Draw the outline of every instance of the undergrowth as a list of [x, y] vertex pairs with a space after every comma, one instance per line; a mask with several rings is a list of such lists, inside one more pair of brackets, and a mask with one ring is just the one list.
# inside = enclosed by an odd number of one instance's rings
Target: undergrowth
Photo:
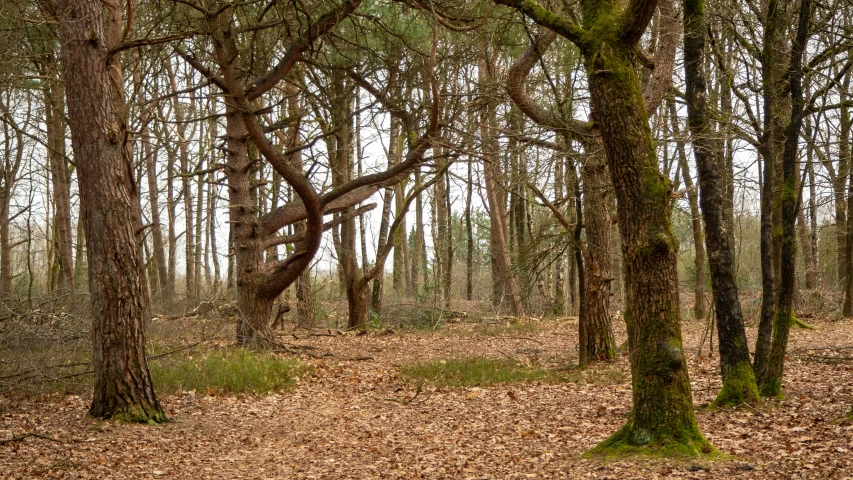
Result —
[[187, 355], [182, 358], [170, 359], [151, 363], [150, 367], [156, 391], [161, 394], [171, 394], [182, 391], [193, 391], [209, 393], [257, 394], [287, 390], [295, 386], [301, 378], [311, 373], [311, 369], [294, 359], [281, 358], [266, 352], [258, 352], [242, 349], [221, 349], [195, 356]]

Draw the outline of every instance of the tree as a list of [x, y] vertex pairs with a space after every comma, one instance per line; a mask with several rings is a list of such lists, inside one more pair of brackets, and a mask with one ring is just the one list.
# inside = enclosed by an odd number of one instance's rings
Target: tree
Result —
[[[797, 215], [798, 191], [796, 187], [798, 172], [797, 160], [799, 139], [805, 105], [802, 84], [804, 70], [802, 60], [809, 34], [809, 27], [811, 15], [811, 0], [801, 0], [797, 32], [792, 47], [788, 76], [792, 106], [790, 120], [787, 127], [783, 155], [783, 171], [781, 200], [782, 220], [781, 259], [781, 276], [773, 324], [772, 342], [765, 367], [758, 372], [759, 386], [762, 396], [781, 396], [781, 387], [785, 356], [790, 328], [793, 317], [793, 304], [795, 291], [796, 247], [796, 235], [795, 224]], [[769, 2], [769, 19], [774, 19], [775, 0]]]
[[66, 86], [68, 117], [74, 155], [77, 162], [82, 214], [86, 229], [89, 281], [93, 320], [95, 390], [89, 414], [99, 418], [122, 418], [132, 421], [160, 423], [166, 419], [155, 395], [145, 353], [144, 324], [149, 316], [149, 301], [139, 240], [142, 229], [137, 198], [138, 192], [129, 153], [120, 53], [111, 51], [122, 38], [122, 8], [118, 2], [91, 0], [61, 0], [57, 7], [62, 53], [63, 75]]
[[[705, 72], [705, 39], [704, 0], [686, 0], [684, 4], [684, 60], [686, 79], [686, 93], [689, 121], [694, 153], [699, 175], [700, 199], [705, 228], [705, 243], [707, 248], [718, 329], [720, 356], [723, 386], [716, 400], [716, 404], [737, 405], [758, 400], [758, 389], [751, 363], [735, 277], [734, 257], [725, 218], [721, 177], [718, 166], [720, 162], [716, 156], [720, 154], [711, 135], [711, 125], [708, 117], [706, 101], [707, 94]], [[702, 247], [697, 245], [697, 251]]]
[[638, 44], [657, 6], [657, 2], [632, 0], [623, 5], [620, 1], [582, 2], [581, 7], [581, 24], [575, 23], [570, 16], [546, 9], [534, 1], [500, 0], [496, 2], [514, 7], [539, 24], [556, 32], [576, 44], [582, 52], [591, 97], [592, 119], [600, 129], [618, 202], [618, 220], [626, 269], [627, 302], [625, 315], [628, 331], [632, 378], [633, 408], [625, 426], [591, 452], [597, 454], [625, 451], [675, 453], [701, 455], [712, 452], [713, 448], [700, 432], [694, 415], [686, 362], [681, 344], [676, 266], [677, 244], [671, 230], [669, 214], [671, 187], [669, 180], [658, 171], [656, 154], [638, 77], [634, 66]]

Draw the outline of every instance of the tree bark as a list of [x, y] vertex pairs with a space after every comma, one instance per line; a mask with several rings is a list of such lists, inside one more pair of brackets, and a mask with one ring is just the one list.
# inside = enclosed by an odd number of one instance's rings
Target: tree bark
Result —
[[[719, 167], [722, 150], [714, 147], [723, 145], [712, 139], [712, 126], [707, 113], [705, 63], [705, 31], [704, 0], [687, 0], [684, 4], [684, 55], [689, 126], [691, 132], [701, 191], [700, 201], [705, 225], [705, 244], [707, 248], [718, 329], [721, 371], [723, 386], [716, 399], [715, 404], [734, 405], [757, 401], [759, 397], [755, 376], [752, 369], [736, 282], [734, 258], [729, 232], [726, 223], [723, 179]], [[674, 114], [674, 104], [670, 103], [670, 108]]]
[[[774, 319], [772, 341], [766, 367], [759, 376], [759, 388], [763, 396], [780, 396], [785, 357], [790, 327], [793, 317], [793, 303], [795, 291], [796, 271], [796, 216], [798, 192], [797, 187], [798, 168], [797, 164], [798, 146], [803, 117], [804, 104], [802, 86], [803, 69], [802, 59], [809, 32], [811, 0], [801, 0], [797, 32], [792, 49], [788, 77], [792, 107], [790, 121], [786, 133], [786, 139], [783, 155], [783, 179], [781, 195], [782, 224], [781, 245], [781, 275]], [[775, 0], [771, 0], [769, 8], [774, 9]]]
[[608, 164], [619, 204], [618, 219], [626, 268], [627, 300], [626, 318], [633, 385], [633, 408], [625, 426], [591, 452], [605, 455], [613, 451], [654, 449], [665, 453], [699, 455], [712, 452], [713, 448], [700, 432], [694, 415], [686, 362], [681, 343], [677, 273], [677, 242], [672, 234], [669, 213], [671, 186], [669, 180], [658, 171], [656, 154], [638, 77], [634, 65], [637, 45], [655, 10], [657, 1], [629, 1], [627, 5], [615, 0], [582, 3], [582, 26], [546, 10], [534, 1], [500, 1], [521, 10], [538, 23], [556, 31], [578, 45], [582, 52], [590, 90], [592, 120], [599, 126], [606, 151]]
[[[499, 181], [500, 167], [497, 146], [494, 136], [494, 118], [496, 114], [496, 107], [493, 100], [488, 100], [481, 115], [480, 129], [483, 146], [484, 166], [484, 184], [487, 195], [487, 203], [489, 207], [492, 284], [492, 304], [496, 309], [507, 308], [512, 316], [519, 317], [524, 313], [511, 267], [507, 241], [506, 206], [499, 191]], [[494, 71], [486, 66], [488, 53], [484, 51], [478, 66], [478, 75], [482, 86], [490, 79], [489, 71]]]
[[132, 421], [160, 423], [166, 419], [155, 395], [146, 359], [143, 326], [149, 315], [149, 304], [139, 240], [142, 229], [136, 197], [138, 193], [127, 146], [127, 132], [122, 85], [120, 54], [108, 55], [109, 49], [118, 43], [121, 31], [121, 7], [113, 1], [63, 0], [58, 3], [60, 35], [72, 144], [77, 163], [82, 212], [88, 237], [89, 286], [92, 306], [94, 351], [93, 362], [95, 386], [90, 415], [100, 418], [121, 418]]
[[70, 188], [71, 176], [66, 157], [65, 138], [65, 94], [61, 86], [59, 79], [54, 77], [59, 73], [50, 69], [47, 73], [50, 79], [45, 82], [45, 101], [47, 144], [47, 151], [53, 187], [55, 243], [54, 242], [55, 261], [58, 266], [58, 275], [57, 290], [62, 293], [68, 293], [74, 291], [73, 243], [71, 229], [71, 197]]
[[593, 360], [607, 360], [616, 358], [616, 346], [613, 334], [610, 312], [610, 303], [612, 275], [611, 260], [612, 243], [611, 238], [611, 221], [608, 203], [610, 188], [605, 155], [599, 136], [585, 148], [589, 152], [595, 152], [588, 156], [581, 171], [583, 183], [584, 225], [587, 240], [584, 250], [584, 323], [586, 354], [587, 358]]
[[[11, 298], [13, 273], [10, 231], [11, 214], [10, 207], [15, 185], [18, 178], [18, 172], [23, 161], [25, 145], [24, 140], [24, 131], [16, 122], [6, 104], [0, 101], [0, 111], [6, 119], [3, 123], [4, 149], [5, 159], [1, 176], [2, 184], [0, 188], [0, 299], [7, 300]], [[13, 151], [12, 144], [13, 138], [15, 146]]]

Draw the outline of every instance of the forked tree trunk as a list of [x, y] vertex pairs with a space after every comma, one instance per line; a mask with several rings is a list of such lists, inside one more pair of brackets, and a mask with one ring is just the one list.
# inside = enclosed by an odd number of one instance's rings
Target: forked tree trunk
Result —
[[[490, 220], [491, 269], [492, 273], [492, 303], [495, 308], [507, 308], [512, 316], [518, 317], [523, 314], [523, 309], [515, 281], [512, 275], [507, 239], [506, 216], [506, 206], [499, 191], [499, 179], [500, 167], [496, 141], [494, 137], [494, 120], [496, 107], [493, 101], [488, 101], [480, 120], [480, 131], [482, 135], [484, 162], [484, 184], [487, 196]], [[486, 67], [487, 58], [482, 58], [478, 67], [478, 73], [482, 85], [491, 78]]]
[[784, 69], [787, 40], [785, 24], [789, 18], [785, 15], [788, 1], [768, 0], [766, 8], [766, 19], [761, 56], [762, 92], [764, 130], [761, 140], [761, 155], [763, 162], [763, 179], [761, 217], [761, 241], [762, 301], [753, 365], [759, 387], [765, 383], [772, 339], [777, 301], [777, 284], [780, 280], [781, 268], [780, 262], [781, 254], [781, 220], [780, 204], [781, 192], [775, 186], [781, 173], [777, 171], [780, 155], [780, 146], [785, 134], [783, 124], [786, 110]]
[[658, 171], [656, 154], [633, 63], [634, 45], [598, 31], [601, 41], [585, 48], [586, 69], [589, 76], [593, 115], [600, 125], [612, 178], [619, 204], [618, 215], [626, 273], [626, 313], [632, 376], [633, 408], [626, 426], [598, 447], [604, 451], [622, 444], [641, 447], [678, 444], [678, 448], [694, 454], [708, 453], [712, 448], [700, 432], [694, 415], [686, 362], [681, 343], [677, 270], [677, 243], [672, 233], [669, 214], [671, 188], [669, 180]]
[[149, 302], [139, 241], [142, 230], [133, 170], [126, 143], [127, 135], [121, 72], [120, 53], [108, 58], [108, 50], [119, 42], [121, 30], [121, 7], [113, 1], [63, 0], [58, 3], [60, 35], [72, 143], [77, 163], [82, 212], [88, 237], [89, 286], [92, 306], [94, 351], [93, 362], [95, 385], [90, 415], [100, 418], [119, 418], [142, 422], [163, 422], [165, 416], [155, 395], [146, 359], [143, 326], [149, 315]]

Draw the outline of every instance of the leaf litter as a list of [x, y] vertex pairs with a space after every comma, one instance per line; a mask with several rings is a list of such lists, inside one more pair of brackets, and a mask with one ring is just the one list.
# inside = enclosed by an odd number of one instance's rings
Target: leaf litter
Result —
[[[254, 396], [185, 392], [160, 398], [171, 422], [157, 427], [93, 420], [85, 416], [90, 397], [56, 394], [33, 401], [0, 397], [0, 440], [32, 435], [0, 445], [0, 478], [25, 478], [362, 479], [383, 478], [428, 479], [719, 478], [853, 478], [853, 421], [841, 420], [853, 404], [853, 362], [821, 361], [815, 354], [853, 345], [853, 321], [810, 320], [817, 330], [792, 330], [784, 382], [786, 398], [754, 406], [714, 410], [700, 407], [712, 402], [720, 386], [718, 358], [696, 353], [704, 327], [701, 322], [683, 322], [683, 333], [700, 429], [728, 458], [714, 462], [664, 459], [627, 458], [606, 463], [582, 458], [583, 453], [619, 429], [630, 409], [631, 395], [627, 355], [624, 351], [614, 363], [596, 365], [580, 373], [573, 368], [577, 360], [576, 319], [534, 320], [523, 331], [465, 322], [450, 324], [435, 332], [379, 332], [366, 335], [287, 337], [295, 345], [334, 353], [335, 357], [302, 357], [316, 372], [288, 392]], [[400, 368], [411, 363], [474, 356], [510, 358], [527, 365], [570, 371], [568, 383], [515, 383], [483, 387], [451, 388], [417, 384], [400, 376]], [[614, 322], [618, 345], [625, 341], [624, 323]], [[369, 357], [371, 361], [340, 360]], [[756, 332], [748, 328], [751, 343]]]

